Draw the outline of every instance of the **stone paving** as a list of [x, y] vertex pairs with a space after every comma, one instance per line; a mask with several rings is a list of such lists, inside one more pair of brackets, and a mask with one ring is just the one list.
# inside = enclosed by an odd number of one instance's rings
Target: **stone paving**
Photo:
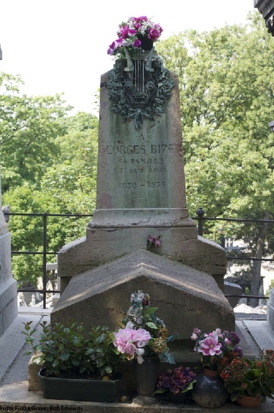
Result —
[[[130, 412], [139, 413], [143, 412], [160, 413], [174, 413], [180, 411], [187, 413], [203, 412], [212, 413], [244, 412], [251, 413], [255, 409], [246, 409], [242, 408], [236, 404], [228, 402], [224, 407], [215, 409], [203, 409], [195, 404], [191, 405], [174, 405], [170, 403], [142, 406], [132, 403], [98, 403], [65, 401], [44, 399], [41, 391], [31, 392], [28, 391], [27, 365], [30, 357], [21, 355], [26, 351], [24, 344], [24, 336], [19, 332], [23, 330], [22, 322], [33, 320], [33, 325], [37, 325], [40, 321], [49, 319], [50, 310], [42, 311], [38, 313], [33, 311], [27, 314], [20, 312], [17, 318], [2, 337], [0, 339], [1, 358], [0, 359], [0, 410], [7, 411], [29, 411], [34, 413], [44, 411], [78, 411], [100, 413], [126, 413]], [[237, 314], [236, 319], [236, 331], [241, 335], [241, 345], [246, 356], [251, 357], [258, 354], [260, 349], [274, 348], [274, 331], [267, 325], [266, 316], [254, 314], [250, 315], [242, 314]], [[269, 399], [256, 411], [266, 413], [274, 413], [274, 403]]]

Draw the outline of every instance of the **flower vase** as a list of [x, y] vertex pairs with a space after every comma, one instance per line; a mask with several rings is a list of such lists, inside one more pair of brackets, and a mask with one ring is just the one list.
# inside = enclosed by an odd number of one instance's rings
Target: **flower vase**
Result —
[[152, 396], [155, 390], [158, 376], [159, 372], [160, 360], [158, 356], [154, 356], [150, 357], [144, 357], [144, 360], [142, 364], [140, 364], [135, 360], [134, 372], [135, 370], [136, 389], [139, 396]]
[[223, 406], [228, 399], [229, 395], [224, 385], [223, 380], [219, 376], [218, 371], [214, 371], [206, 369], [203, 370], [205, 371], [197, 376], [197, 381], [194, 385], [192, 392], [192, 398], [199, 406], [209, 408], [217, 408]]
[[148, 51], [146, 50], [151, 50], [153, 46], [153, 40], [150, 39], [146, 36], [137, 35], [139, 41], [140, 39], [141, 43], [141, 46], [140, 46], [143, 50]]
[[261, 401], [257, 398], [256, 398], [249, 396], [242, 396], [242, 397], [236, 400], [239, 405], [243, 407], [249, 407], [251, 408], [256, 407], [260, 407], [261, 403]]

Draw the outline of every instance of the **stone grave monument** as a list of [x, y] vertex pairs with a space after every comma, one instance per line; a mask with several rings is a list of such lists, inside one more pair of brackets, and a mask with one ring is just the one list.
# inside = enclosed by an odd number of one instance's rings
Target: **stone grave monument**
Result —
[[[128, 308], [130, 294], [139, 289], [151, 295], [151, 305], [158, 307], [158, 316], [164, 319], [170, 334], [176, 334], [188, 340], [195, 326], [207, 331], [220, 328], [234, 331], [234, 313], [223, 293], [223, 278], [226, 271], [225, 251], [217, 244], [197, 235], [196, 225], [189, 216], [186, 202], [178, 76], [165, 68], [154, 48], [150, 52], [138, 52], [131, 58], [117, 60], [113, 69], [101, 76], [100, 115], [97, 186], [97, 203], [93, 218], [87, 226], [86, 236], [63, 247], [58, 255], [58, 274], [61, 280], [61, 297], [51, 316], [52, 323], [68, 321], [72, 318], [83, 322], [88, 328], [94, 325], [107, 325], [115, 330], [120, 324], [124, 310]], [[149, 236], [160, 238], [161, 244], [159, 248], [146, 249]]]
[[1, 168], [0, 171], [0, 336], [2, 335], [12, 322], [17, 315], [17, 283], [12, 276], [11, 269], [11, 237], [4, 215], [2, 211], [1, 182]]

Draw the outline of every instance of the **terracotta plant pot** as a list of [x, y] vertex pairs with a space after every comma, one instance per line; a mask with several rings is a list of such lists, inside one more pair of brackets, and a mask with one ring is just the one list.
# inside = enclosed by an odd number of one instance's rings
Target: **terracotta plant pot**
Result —
[[256, 398], [249, 396], [244, 396], [239, 399], [237, 399], [237, 402], [240, 406], [245, 407], [259, 407], [261, 405], [261, 401], [257, 398]]

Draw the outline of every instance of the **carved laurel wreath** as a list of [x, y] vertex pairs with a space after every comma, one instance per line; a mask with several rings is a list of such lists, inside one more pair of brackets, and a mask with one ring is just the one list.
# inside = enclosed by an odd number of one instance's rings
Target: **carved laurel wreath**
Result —
[[152, 70], [148, 72], [145, 72], [145, 85], [148, 96], [148, 100], [146, 104], [140, 107], [134, 107], [131, 102], [130, 90], [132, 84], [129, 73], [124, 70], [126, 66], [126, 60], [118, 60], [109, 74], [110, 79], [107, 83], [110, 98], [113, 102], [111, 110], [122, 115], [124, 117], [124, 121], [133, 120], [136, 129], [142, 128], [144, 119], [149, 119], [154, 120], [155, 115], [161, 116], [164, 111], [164, 103], [170, 98], [172, 93], [171, 90], [174, 86], [174, 82], [170, 79], [168, 70], [164, 68], [159, 56], [151, 61]]

